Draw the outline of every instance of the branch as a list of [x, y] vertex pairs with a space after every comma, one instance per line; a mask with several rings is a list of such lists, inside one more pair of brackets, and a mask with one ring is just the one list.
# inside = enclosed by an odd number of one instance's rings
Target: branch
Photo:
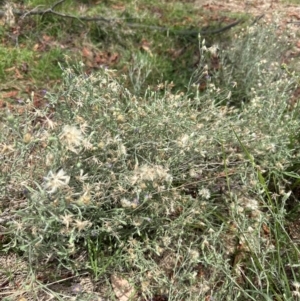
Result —
[[132, 23], [128, 23], [126, 24], [130, 27], [142, 28], [146, 28], [154, 30], [163, 31], [173, 33], [179, 35], [187, 35], [192, 36], [200, 34], [201, 36], [205, 36], [209, 35], [218, 34], [222, 32], [226, 31], [239, 24], [243, 21], [242, 20], [238, 20], [236, 21], [231, 23], [223, 27], [217, 29], [207, 30], [202, 29], [198, 30], [174, 30], [169, 28], [156, 26], [149, 26], [141, 24]]
[[[55, 11], [54, 8], [63, 3], [66, 0], [60, 0], [55, 3], [49, 8], [45, 10], [39, 10], [35, 9], [28, 11], [12, 10], [13, 14], [22, 18], [29, 16], [36, 15], [40, 15], [44, 16], [46, 14], [52, 14], [59, 17], [66, 18], [75, 19], [80, 21], [91, 22], [102, 22], [109, 23], [128, 20], [128, 18], [105, 18], [101, 16], [90, 17], [86, 16], [77, 16], [63, 13]], [[154, 30], [173, 33], [179, 35], [187, 35], [192, 36], [200, 34], [200, 35], [205, 36], [209, 35], [218, 34], [228, 30], [242, 22], [242, 20], [238, 20], [223, 27], [217, 29], [207, 30], [202, 29], [196, 30], [176, 30], [165, 27], [155, 26], [150, 26], [137, 23], [127, 23], [126, 26], [133, 28], [144, 28]], [[0, 10], [0, 17], [5, 16], [5, 11]]]

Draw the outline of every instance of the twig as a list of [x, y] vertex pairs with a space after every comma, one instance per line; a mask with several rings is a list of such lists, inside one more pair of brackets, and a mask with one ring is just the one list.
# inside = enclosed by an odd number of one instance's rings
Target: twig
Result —
[[190, 36], [199, 34], [203, 36], [209, 35], [216, 34], [226, 31], [239, 24], [243, 21], [242, 20], [238, 20], [236, 21], [231, 23], [223, 27], [217, 29], [207, 30], [199, 29], [201, 30], [174, 30], [169, 28], [156, 26], [149, 26], [141, 24], [131, 23], [127, 23], [127, 26], [131, 27], [142, 28], [146, 28], [154, 30], [170, 32], [179, 35], [190, 35]]
[[263, 14], [258, 16], [254, 19], [254, 21], [249, 25], [251, 26], [255, 25], [257, 22], [265, 16], [265, 14]]

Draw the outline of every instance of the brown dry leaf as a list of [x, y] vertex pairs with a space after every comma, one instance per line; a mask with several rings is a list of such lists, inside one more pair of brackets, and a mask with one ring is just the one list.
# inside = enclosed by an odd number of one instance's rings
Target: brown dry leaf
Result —
[[14, 90], [11, 91], [6, 93], [5, 93], [1, 96], [4, 98], [13, 98], [17, 96], [19, 92], [20, 91]]
[[15, 68], [15, 75], [17, 79], [23, 79], [23, 77], [18, 68]]
[[223, 7], [223, 6], [222, 4], [216, 5], [210, 4], [206, 4], [202, 6], [204, 7], [202, 8], [208, 9], [206, 10], [216, 11], [220, 10], [220, 6]]
[[33, 47], [33, 51], [37, 51], [38, 50], [40, 45], [38, 44], [40, 43], [36, 43]]
[[50, 42], [52, 39], [52, 37], [47, 35], [43, 35], [43, 37], [42, 37], [45, 42]]
[[113, 4], [111, 7], [114, 9], [119, 10], [123, 10], [121, 11], [125, 10], [125, 5], [119, 4]]
[[145, 51], [152, 57], [153, 55], [150, 49], [150, 45], [149, 41], [148, 41], [144, 39], [142, 41], [141, 49], [143, 49]]
[[116, 275], [112, 275], [111, 277], [111, 281], [114, 292], [119, 301], [125, 301], [132, 300], [133, 296], [134, 298], [135, 291], [134, 289], [127, 280]]
[[13, 67], [5, 69], [6, 72], [10, 72], [15, 70], [15, 67]]
[[298, 20], [300, 20], [300, 18], [299, 14], [292, 12], [288, 14], [289, 17], [293, 17], [297, 19]]
[[264, 235], [269, 235], [270, 233], [270, 229], [264, 222], [262, 226], [262, 227]]
[[167, 51], [170, 55], [173, 60], [177, 59], [179, 57], [183, 54], [186, 49], [186, 47], [183, 47], [178, 49], [172, 48], [167, 50]]
[[94, 54], [92, 50], [86, 47], [83, 47], [82, 52], [82, 56], [86, 58], [90, 61], [93, 61], [94, 57]]
[[145, 51], [152, 57], [153, 55], [149, 47], [144, 45], [142, 45], [141, 48]]
[[111, 63], [114, 63], [118, 61], [119, 57], [118, 53], [112, 53], [109, 59], [110, 64]]
[[104, 56], [102, 52], [99, 52], [95, 54], [95, 58], [94, 59], [95, 63], [99, 65], [104, 63], [106, 62], [106, 58]]

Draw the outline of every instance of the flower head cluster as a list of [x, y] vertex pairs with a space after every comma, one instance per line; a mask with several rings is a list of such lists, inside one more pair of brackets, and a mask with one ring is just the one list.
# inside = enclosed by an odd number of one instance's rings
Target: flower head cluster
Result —
[[77, 153], [79, 152], [78, 148], [81, 146], [84, 141], [84, 138], [81, 131], [75, 126], [69, 125], [65, 125], [59, 137], [62, 144], [63, 144], [67, 147], [66, 148], [75, 153]]
[[170, 182], [172, 181], [172, 177], [164, 167], [159, 165], [151, 166], [145, 165], [143, 165], [140, 167], [135, 168], [134, 172], [131, 178], [130, 179], [131, 184], [133, 185], [138, 182], [149, 181], [153, 182], [154, 181], [163, 181]]
[[51, 170], [45, 178], [44, 176], [44, 185], [43, 185], [47, 192], [51, 194], [56, 192], [59, 188], [66, 186], [69, 184], [70, 176], [67, 176], [62, 168], [57, 173], [53, 173]]

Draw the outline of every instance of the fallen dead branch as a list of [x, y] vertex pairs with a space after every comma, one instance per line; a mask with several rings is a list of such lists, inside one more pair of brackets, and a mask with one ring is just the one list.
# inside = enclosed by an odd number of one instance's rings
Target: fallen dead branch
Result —
[[[92, 16], [94, 17], [86, 16], [77, 16], [69, 14], [62, 13], [55, 10], [55, 9], [66, 0], [60, 0], [55, 3], [49, 8], [44, 10], [36, 9], [25, 11], [18, 10], [12, 9], [10, 5], [6, 6], [7, 10], [0, 10], [0, 17], [7, 17], [8, 12], [23, 19], [30, 16], [39, 15], [44, 16], [50, 14], [57, 16], [57, 17], [73, 19], [84, 22], [100, 22], [109, 23], [120, 24], [120, 21], [126, 21], [125, 25], [132, 28], [142, 28], [159, 31], [166, 32], [178, 35], [183, 35], [194, 36], [199, 34], [203, 36], [218, 34], [226, 31], [234, 27], [243, 22], [243, 20], [238, 20], [231, 23], [223, 27], [218, 28], [209, 30], [205, 29], [180, 30], [176, 30], [165, 27], [157, 26], [150, 26], [142, 24], [137, 23], [133, 23], [127, 22], [129, 18], [106, 18], [102, 16]], [[251, 25], [255, 23], [263, 17], [264, 15], [257, 17]]]

